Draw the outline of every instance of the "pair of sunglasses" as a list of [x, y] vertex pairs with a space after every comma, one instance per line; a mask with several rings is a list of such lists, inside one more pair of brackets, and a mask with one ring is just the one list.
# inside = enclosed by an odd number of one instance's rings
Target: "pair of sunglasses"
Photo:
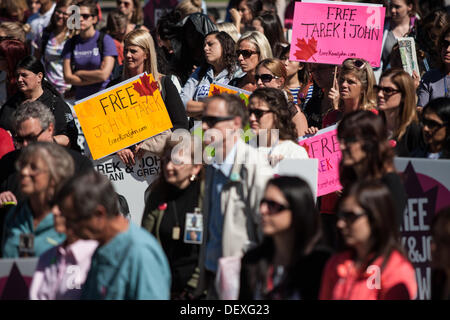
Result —
[[85, 20], [89, 19], [90, 17], [94, 17], [94, 15], [92, 14], [80, 14], [81, 17]]
[[360, 70], [364, 68], [366, 62], [360, 59], [348, 59], [344, 61], [344, 63], [349, 64], [350, 62], [350, 66], [353, 66]]
[[237, 49], [236, 54], [238, 58], [241, 54], [242, 55], [244, 59], [248, 59], [249, 58], [254, 54], [258, 54], [258, 52], [257, 51], [245, 50], [238, 50]]
[[14, 136], [14, 139], [17, 144], [23, 144], [25, 140], [26, 141], [29, 143], [36, 142], [41, 134], [48, 128], [44, 128], [46, 129], [42, 129], [37, 135], [32, 135], [32, 134], [25, 136], [17, 136], [19, 135]]
[[260, 80], [264, 83], [266, 83], [270, 82], [274, 79], [278, 79], [279, 77], [269, 74], [259, 74], [261, 75], [256, 74], [255, 77], [256, 82], [258, 82]]
[[337, 216], [338, 220], [344, 220], [346, 223], [351, 224], [353, 223], [361, 217], [365, 215], [364, 213], [356, 213], [352, 211], [341, 210], [337, 212]]
[[374, 89], [377, 93], [380, 91], [381, 91], [386, 95], [391, 95], [400, 92], [399, 90], [389, 87], [383, 87], [375, 84]]
[[282, 211], [289, 209], [288, 207], [281, 204], [275, 201], [264, 198], [263, 198], [260, 203], [260, 206], [264, 205], [263, 204], [267, 205], [268, 211], [269, 211], [269, 215], [271, 215], [279, 213]]
[[204, 116], [201, 118], [202, 122], [206, 123], [210, 128], [214, 127], [219, 122], [231, 120], [235, 118], [235, 116], [216, 117], [214, 116]]
[[423, 116], [421, 119], [421, 122], [424, 127], [426, 126], [431, 130], [437, 130], [447, 125], [445, 124], [447, 123], [439, 123], [436, 121], [424, 118]]
[[271, 110], [267, 110], [253, 109], [249, 108], [248, 111], [249, 111], [249, 115], [250, 117], [253, 113], [257, 119], [260, 119], [264, 114], [272, 112]]

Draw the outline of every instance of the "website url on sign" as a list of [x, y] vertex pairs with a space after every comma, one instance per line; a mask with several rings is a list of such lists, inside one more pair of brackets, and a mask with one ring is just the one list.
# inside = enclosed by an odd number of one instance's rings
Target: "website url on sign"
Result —
[[319, 55], [324, 56], [334, 56], [339, 58], [344, 56], [345, 57], [352, 58], [350, 57], [355, 57], [356, 55], [355, 53], [351, 53], [342, 51], [338, 51], [326, 50], [325, 51], [319, 50]]
[[110, 145], [115, 144], [121, 141], [126, 139], [131, 138], [135, 135], [147, 129], [147, 126], [146, 126], [141, 127], [141, 128], [133, 130], [129, 130], [124, 134], [118, 134], [117, 138], [113, 138], [113, 139], [108, 138], [109, 143]]

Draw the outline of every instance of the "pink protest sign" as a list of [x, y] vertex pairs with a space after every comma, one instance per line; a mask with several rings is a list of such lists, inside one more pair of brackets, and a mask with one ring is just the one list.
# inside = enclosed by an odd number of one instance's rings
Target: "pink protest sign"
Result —
[[315, 63], [322, 63], [340, 65], [346, 58], [361, 58], [369, 61], [372, 67], [379, 67], [380, 63], [385, 12], [385, 7], [369, 4], [360, 4], [332, 1], [324, 1], [322, 2], [296, 2], [295, 7], [291, 50], [290, 55], [290, 60]]
[[339, 164], [341, 157], [341, 153], [337, 136], [336, 124], [334, 126], [326, 128], [317, 132], [314, 136], [299, 141], [299, 144], [306, 149], [310, 158], [318, 159], [318, 181], [317, 196], [321, 196], [338, 190], [342, 189], [339, 180]]

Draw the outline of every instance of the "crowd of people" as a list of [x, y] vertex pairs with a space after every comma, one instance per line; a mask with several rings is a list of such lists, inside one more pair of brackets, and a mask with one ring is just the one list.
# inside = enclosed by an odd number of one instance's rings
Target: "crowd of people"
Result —
[[[450, 15], [442, 1], [390, 0], [365, 2], [386, 5], [380, 68], [374, 68], [362, 57], [345, 59], [340, 66], [289, 60], [295, 0], [230, 0], [224, 21], [201, 0], [159, 1], [117, 0], [115, 9], [106, 15], [97, 0], [0, 0], [0, 253], [2, 258], [39, 257], [29, 292], [30, 299], [157, 299], [191, 300], [231, 298], [247, 300], [274, 299], [375, 299], [416, 299], [418, 291], [415, 270], [402, 244], [400, 233], [407, 201], [406, 189], [394, 165], [394, 157], [426, 158], [435, 161], [450, 159]], [[123, 164], [133, 167], [146, 151], [160, 158], [161, 174], [141, 197], [145, 202], [141, 227], [130, 221], [127, 203], [106, 177], [94, 170], [93, 163], [78, 145], [79, 130], [74, 120], [73, 105], [78, 101], [146, 72], [154, 77], [174, 128], [116, 152]], [[299, 177], [277, 175], [278, 165], [284, 159], [308, 159], [308, 151], [298, 143], [300, 138], [336, 124], [341, 157], [338, 176], [343, 189], [316, 198], [307, 182]], [[434, 215], [432, 226], [432, 299], [450, 299], [450, 207]], [[398, 48], [398, 37], [414, 37], [420, 73], [403, 71]], [[209, 95], [211, 84], [228, 85], [250, 93], [246, 103], [236, 94]], [[207, 156], [201, 164], [196, 160], [196, 146], [201, 146]], [[196, 121], [201, 121], [202, 141], [193, 133]], [[174, 138], [178, 128], [188, 133], [187, 139]], [[250, 129], [250, 142], [241, 134]], [[229, 283], [239, 284], [231, 290]]]

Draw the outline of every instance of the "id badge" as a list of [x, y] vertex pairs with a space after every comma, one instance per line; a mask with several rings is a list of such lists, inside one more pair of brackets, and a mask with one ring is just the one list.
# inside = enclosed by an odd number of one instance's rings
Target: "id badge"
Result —
[[20, 233], [19, 244], [19, 256], [22, 257], [29, 257], [34, 256], [34, 234], [32, 233], [22, 233], [21, 235]]
[[184, 242], [194, 244], [201, 244], [203, 239], [203, 215], [197, 211], [194, 213], [186, 213], [186, 218], [184, 234]]

